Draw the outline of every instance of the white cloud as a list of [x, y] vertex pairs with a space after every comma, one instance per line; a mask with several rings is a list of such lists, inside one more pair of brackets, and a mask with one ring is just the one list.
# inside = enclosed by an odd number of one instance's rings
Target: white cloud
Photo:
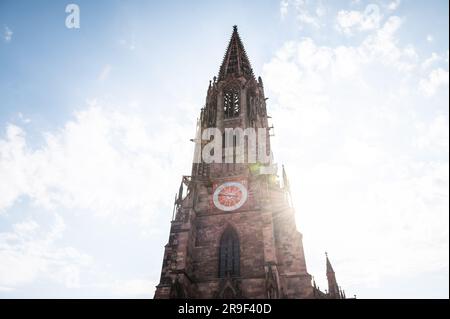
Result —
[[[273, 142], [276, 160], [285, 162], [290, 179], [297, 211], [299, 229], [303, 231], [310, 272], [317, 275], [323, 272], [323, 256], [317, 252], [330, 251], [341, 282], [348, 292], [358, 285], [358, 293], [363, 297], [371, 296], [371, 287], [376, 287], [392, 276], [397, 278], [434, 271], [448, 271], [448, 207], [449, 203], [448, 138], [448, 71], [442, 68], [431, 71], [429, 76], [423, 80], [423, 63], [412, 45], [400, 45], [396, 33], [402, 25], [402, 18], [391, 16], [354, 46], [320, 46], [309, 38], [286, 43], [262, 70], [267, 95], [271, 97], [271, 113], [274, 123], [284, 123]], [[419, 88], [439, 97], [432, 105], [420, 93]], [[315, 276], [321, 287], [325, 286], [325, 277]], [[295, 148], [290, 143], [292, 135], [297, 137]], [[437, 89], [447, 87], [447, 91], [441, 90], [439, 95]]]
[[17, 115], [20, 120], [24, 123], [27, 124], [31, 122], [31, 119], [27, 117], [24, 116], [23, 113], [19, 112]]
[[430, 67], [439, 62], [444, 61], [444, 58], [438, 54], [434, 52], [433, 52], [429, 58], [425, 60], [422, 64], [422, 68], [426, 69]]
[[420, 88], [423, 93], [427, 96], [433, 96], [437, 92], [439, 88], [444, 87], [448, 88], [449, 82], [449, 71], [441, 68], [438, 68], [433, 70], [429, 73], [428, 77], [420, 81]]
[[147, 121], [140, 117], [93, 104], [75, 114], [75, 119], [67, 122], [61, 130], [46, 133], [44, 146], [34, 150], [28, 145], [25, 131], [18, 126], [8, 125], [5, 139], [0, 139], [0, 212], [12, 206], [19, 196], [27, 196], [39, 207], [47, 209], [63, 208], [89, 212], [97, 216], [107, 216], [111, 220], [124, 218], [148, 223], [156, 216], [154, 212], [162, 206], [169, 209], [173, 190], [180, 178], [180, 173], [187, 164], [178, 156], [179, 152], [189, 153], [192, 147], [187, 141], [186, 134], [191, 131], [190, 123], [179, 125], [168, 116], [163, 119], [154, 118]]
[[337, 14], [336, 20], [337, 24], [336, 23], [337, 30], [347, 35], [352, 35], [357, 32], [367, 31], [374, 30], [379, 28], [383, 16], [382, 15], [379, 6], [374, 4], [370, 4], [365, 8], [364, 12], [353, 10], [349, 11], [345, 10], [340, 10]]
[[371, 34], [369, 34], [362, 44], [362, 49], [364, 50], [364, 54], [371, 59], [379, 59], [386, 65], [395, 67], [402, 71], [411, 72], [418, 66], [418, 55], [412, 45], [408, 45], [404, 47], [400, 47], [398, 44], [398, 40], [396, 34], [403, 22], [401, 18], [396, 16], [390, 16], [380, 29]]
[[393, 11], [397, 10], [401, 3], [401, 0], [393, 0], [395, 1], [391, 1], [387, 6], [388, 10]]
[[327, 12], [327, 8], [323, 5], [321, 1], [301, 0], [282, 0], [280, 3], [280, 10], [281, 18], [283, 19], [289, 14], [289, 9], [293, 10], [293, 12], [298, 23], [300, 28], [307, 26], [315, 28], [320, 28], [323, 24], [323, 19]]
[[[382, 17], [378, 9], [374, 9], [371, 7], [364, 12], [353, 10], [349, 11], [345, 10], [342, 10], [338, 12], [336, 20], [337, 22], [337, 29], [343, 33], [347, 35], [352, 35], [356, 32], [367, 31], [373, 30], [379, 28]], [[378, 8], [376, 5], [374, 8]]]
[[7, 26], [4, 27], [3, 38], [5, 42], [11, 42], [13, 34], [13, 31]]
[[[6, 132], [6, 140], [0, 140], [0, 174], [2, 178], [0, 181], [0, 213], [12, 204], [18, 197], [21, 193], [22, 189], [26, 188], [26, 184], [25, 175], [27, 170], [26, 167], [27, 163], [23, 160], [22, 151], [24, 145], [23, 132], [20, 128], [14, 125], [8, 125]], [[15, 169], [13, 168], [21, 165], [23, 165], [23, 169]]]
[[431, 43], [434, 42], [434, 38], [430, 33], [426, 38], [427, 42]]
[[[50, 132], [42, 132], [43, 141], [36, 147], [32, 146], [24, 128], [13, 124], [7, 125], [5, 133], [0, 141], [0, 215], [7, 220], [16, 209], [20, 199], [26, 199], [39, 213], [36, 218], [59, 212], [67, 219], [73, 219], [73, 214], [77, 214], [77, 220], [91, 219], [105, 225], [101, 231], [106, 232], [117, 224], [131, 225], [134, 231], [157, 237], [156, 233], [168, 231], [160, 223], [169, 221], [173, 196], [178, 187], [182, 174], [189, 171], [190, 165], [184, 154], [192, 154], [194, 146], [189, 143], [189, 137], [194, 131], [194, 116], [188, 121], [180, 121], [167, 112], [159, 110], [151, 114], [137, 111], [138, 106], [115, 107], [93, 101], [79, 111], [61, 127]], [[104, 260], [92, 262], [85, 254], [63, 244], [66, 238], [60, 238], [65, 225], [59, 217], [52, 227], [37, 219], [27, 219], [23, 222], [15, 224], [12, 231], [0, 234], [0, 289], [6, 292], [17, 289], [41, 279], [81, 291], [91, 284], [93, 289], [100, 289], [105, 296], [151, 297], [154, 284], [127, 274], [117, 282], [119, 276], [111, 270], [107, 281], [102, 274], [107, 271]], [[182, 105], [181, 119], [190, 116], [187, 105]], [[108, 256], [106, 262], [115, 262], [115, 257]], [[22, 214], [29, 217], [29, 212], [26, 208]], [[131, 114], [130, 107], [136, 111]], [[150, 254], [158, 255], [156, 250]], [[18, 239], [11, 243], [13, 237]], [[82, 242], [78, 248], [84, 247]], [[131, 240], [130, 244], [137, 244]]]
[[364, 17], [362, 13], [358, 11], [350, 11], [342, 10], [338, 12], [337, 18], [337, 22], [339, 29], [343, 31], [344, 33], [351, 34], [351, 30], [353, 27], [361, 25], [363, 23]]
[[282, 0], [280, 3], [280, 14], [282, 19], [284, 19], [288, 13], [289, 1], [287, 0]]
[[12, 230], [8, 232], [4, 232], [0, 233], [0, 286], [5, 291], [12, 291], [24, 285], [39, 279], [44, 279], [59, 283], [68, 288], [79, 287], [79, 273], [81, 268], [89, 266], [92, 261], [91, 257], [81, 253], [71, 247], [58, 247], [57, 242], [60, 239], [65, 228], [65, 224], [59, 215], [53, 215], [54, 223], [49, 225], [39, 224], [34, 220], [30, 219], [12, 225]]
[[443, 115], [438, 115], [429, 123], [417, 123], [417, 129], [420, 133], [419, 134], [419, 138], [414, 141], [416, 146], [421, 149], [426, 151], [431, 152], [438, 150], [443, 150], [448, 149], [449, 141], [449, 123], [448, 118]]

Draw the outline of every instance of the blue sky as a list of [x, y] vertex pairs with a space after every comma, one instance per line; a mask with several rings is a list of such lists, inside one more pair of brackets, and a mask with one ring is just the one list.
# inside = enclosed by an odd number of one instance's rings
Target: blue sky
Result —
[[[273, 143], [276, 162], [285, 164], [292, 184], [298, 227], [304, 234], [307, 265], [321, 287], [326, 288], [324, 250], [328, 251], [339, 281], [349, 295], [357, 294], [360, 298], [448, 298], [448, 1], [354, 1], [163, 1], [80, 1], [80, 29], [66, 29], [66, 1], [1, 1], [0, 6], [0, 297], [152, 297], [160, 272], [163, 248], [168, 236], [173, 197], [182, 175], [190, 172], [193, 148], [188, 140], [194, 135], [196, 117], [204, 101], [208, 82], [218, 71], [233, 25], [237, 24], [255, 73], [262, 76], [276, 133]], [[291, 145], [291, 136], [297, 136], [297, 144]]]

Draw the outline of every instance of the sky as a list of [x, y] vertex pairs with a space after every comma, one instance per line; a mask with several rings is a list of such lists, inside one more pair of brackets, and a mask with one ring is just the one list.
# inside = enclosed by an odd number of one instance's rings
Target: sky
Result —
[[[327, 250], [339, 283], [348, 295], [363, 298], [449, 298], [449, 10], [447, 1], [380, 0], [189, 1], [0, 1], [0, 298], [152, 298], [160, 275], [164, 247], [168, 239], [173, 200], [182, 176], [190, 174], [196, 118], [205, 101], [208, 83], [217, 73], [233, 27], [236, 23], [256, 75], [262, 76], [275, 135], [272, 140], [275, 163], [284, 164], [290, 181], [298, 228], [303, 234], [307, 267], [322, 290], [326, 289], [325, 254]], [[80, 28], [67, 28], [65, 7], [72, 2], [80, 8]]]

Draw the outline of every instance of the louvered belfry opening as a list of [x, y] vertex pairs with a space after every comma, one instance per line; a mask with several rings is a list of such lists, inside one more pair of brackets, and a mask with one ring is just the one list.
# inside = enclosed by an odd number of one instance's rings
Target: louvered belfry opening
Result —
[[226, 277], [238, 277], [240, 274], [239, 270], [240, 258], [240, 249], [239, 240], [236, 231], [232, 227], [228, 227], [223, 233], [220, 241], [219, 264], [219, 277], [223, 278]]
[[233, 118], [239, 116], [240, 112], [240, 93], [238, 89], [229, 89], [231, 90], [227, 90], [224, 94], [224, 117], [227, 118]]

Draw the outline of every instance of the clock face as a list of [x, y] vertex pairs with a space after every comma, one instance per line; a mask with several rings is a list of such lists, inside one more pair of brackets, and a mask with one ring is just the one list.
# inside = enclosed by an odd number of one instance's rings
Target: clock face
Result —
[[213, 202], [216, 207], [221, 210], [226, 211], [231, 211], [235, 210], [239, 208], [244, 204], [247, 199], [248, 194], [247, 190], [245, 186], [238, 182], [225, 182], [217, 187], [213, 195]]

